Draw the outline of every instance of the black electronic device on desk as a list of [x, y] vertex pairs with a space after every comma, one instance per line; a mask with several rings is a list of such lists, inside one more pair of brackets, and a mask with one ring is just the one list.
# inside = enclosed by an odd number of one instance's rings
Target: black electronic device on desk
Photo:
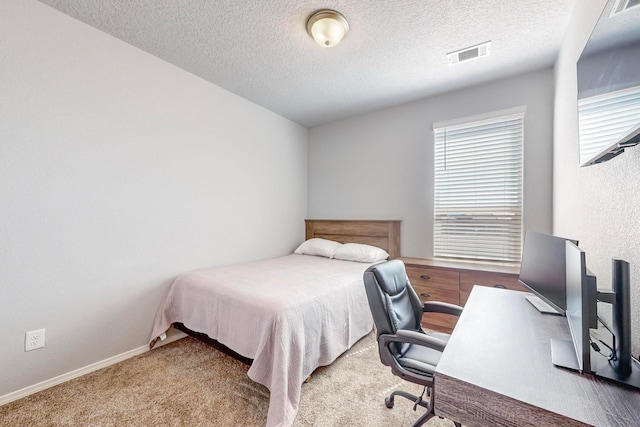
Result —
[[[585, 252], [571, 242], [566, 242], [566, 315], [571, 335], [571, 341], [551, 339], [552, 361], [554, 365], [571, 369], [609, 379], [636, 388], [640, 388], [640, 364], [631, 357], [631, 348], [630, 279], [629, 265], [626, 261], [614, 259], [612, 265], [613, 291], [597, 291], [595, 278], [586, 267]], [[597, 301], [612, 303], [613, 331], [603, 324], [612, 334], [612, 346], [600, 339], [592, 340], [591, 329], [597, 328]], [[600, 346], [609, 350], [609, 355], [605, 354]]]
[[531, 231], [526, 231], [522, 256], [519, 279], [519, 283], [535, 294], [526, 299], [542, 313], [557, 314], [564, 315], [566, 308], [566, 262], [565, 253], [566, 247], [565, 242], [570, 241], [577, 245], [578, 241]]

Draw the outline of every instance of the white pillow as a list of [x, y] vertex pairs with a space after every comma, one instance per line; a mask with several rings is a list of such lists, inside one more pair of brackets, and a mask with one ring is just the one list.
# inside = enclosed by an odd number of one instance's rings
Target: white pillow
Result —
[[343, 245], [338, 242], [320, 238], [312, 238], [302, 243], [294, 252], [296, 254], [307, 255], [324, 256], [322, 257], [332, 258], [336, 250]]
[[346, 243], [337, 248], [333, 256], [336, 259], [360, 262], [375, 262], [385, 260], [389, 257], [388, 253], [382, 249], [371, 245], [352, 243]]

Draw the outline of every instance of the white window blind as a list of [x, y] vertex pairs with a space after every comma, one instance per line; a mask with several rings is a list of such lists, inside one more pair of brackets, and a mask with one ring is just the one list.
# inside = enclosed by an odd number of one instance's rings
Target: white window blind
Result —
[[438, 257], [507, 262], [519, 262], [521, 250], [522, 212], [522, 157], [524, 108], [508, 114], [500, 111], [497, 116], [461, 123], [434, 126], [435, 140], [435, 193], [434, 256]]
[[609, 147], [640, 122], [640, 86], [617, 91], [578, 100], [580, 145], [580, 164], [587, 162], [603, 150]]

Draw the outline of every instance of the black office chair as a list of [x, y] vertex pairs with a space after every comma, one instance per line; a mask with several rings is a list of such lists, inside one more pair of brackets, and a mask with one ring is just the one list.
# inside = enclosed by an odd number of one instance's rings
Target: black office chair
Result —
[[[421, 426], [434, 416], [434, 375], [436, 366], [449, 338], [449, 334], [424, 331], [421, 326], [423, 312], [436, 312], [460, 316], [462, 307], [446, 303], [429, 301], [422, 304], [410, 283], [403, 262], [398, 259], [370, 266], [364, 273], [364, 282], [369, 304], [377, 331], [378, 346], [381, 362], [385, 365], [391, 367], [392, 373], [408, 381], [425, 386], [419, 397], [398, 389], [385, 398], [386, 407], [393, 408], [395, 395], [402, 396], [414, 402], [414, 410], [419, 406], [426, 408], [427, 412], [414, 423], [413, 427]], [[460, 427], [460, 423], [455, 423], [456, 427]], [[427, 398], [423, 399], [426, 392]]]

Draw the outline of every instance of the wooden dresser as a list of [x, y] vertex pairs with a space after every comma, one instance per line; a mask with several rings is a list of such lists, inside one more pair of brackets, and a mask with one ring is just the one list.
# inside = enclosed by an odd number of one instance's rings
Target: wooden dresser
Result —
[[[401, 259], [405, 264], [409, 279], [416, 292], [422, 301], [430, 300], [446, 302], [464, 306], [474, 285], [490, 286], [528, 292], [529, 291], [518, 283], [519, 267], [472, 263], [401, 257]], [[428, 313], [423, 318], [423, 328], [446, 332], [451, 332], [457, 321], [456, 317], [442, 314]]]

